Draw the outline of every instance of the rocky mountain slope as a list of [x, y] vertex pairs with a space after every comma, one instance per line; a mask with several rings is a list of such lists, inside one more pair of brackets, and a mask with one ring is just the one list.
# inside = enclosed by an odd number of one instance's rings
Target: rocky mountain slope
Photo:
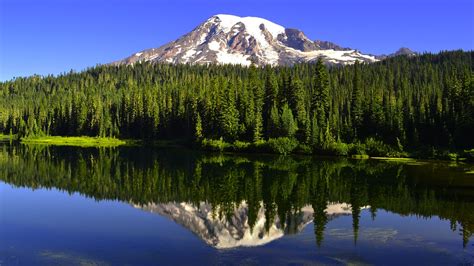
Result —
[[320, 58], [328, 64], [334, 64], [339, 65], [352, 64], [356, 61], [367, 62], [375, 62], [379, 60], [375, 56], [362, 53], [356, 50], [348, 48], [343, 48], [333, 43], [324, 41], [312, 41], [300, 30], [286, 28], [264, 19], [255, 17], [241, 17], [221, 14], [213, 16], [191, 31], [180, 38], [157, 48], [144, 50], [112, 64], [132, 64], [138, 62], [155, 62], [203, 64], [239, 64], [245, 66], [253, 64], [258, 66], [269, 65], [290, 65], [301, 62], [311, 62]]
[[387, 55], [382, 55], [376, 56], [376, 58], [382, 60], [386, 58], [398, 56], [409, 56], [409, 57], [418, 55], [419, 54], [415, 52], [408, 48], [404, 47], [402, 47], [395, 52], [391, 54]]

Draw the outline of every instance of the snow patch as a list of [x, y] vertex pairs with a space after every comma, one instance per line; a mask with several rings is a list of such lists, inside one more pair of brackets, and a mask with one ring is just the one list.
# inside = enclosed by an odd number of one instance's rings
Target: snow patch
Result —
[[326, 61], [334, 63], [341, 63], [352, 64], [358, 61], [362, 61], [362, 57], [373, 62], [379, 61], [373, 56], [365, 55], [360, 53], [355, 50], [340, 51], [332, 49], [323, 50], [319, 50], [304, 52], [289, 47], [285, 47], [287, 51], [297, 55], [298, 56], [303, 57], [307, 60], [312, 60], [321, 57], [327, 57]]
[[220, 51], [220, 44], [219, 42], [214, 40], [215, 41], [210, 42], [208, 45], [209, 49], [215, 51]]
[[195, 48], [191, 49], [185, 52], [183, 56], [180, 58], [182, 59], [186, 62], [194, 55], [196, 54], [196, 50], [194, 49]]
[[276, 39], [278, 35], [285, 32], [285, 28], [277, 24], [262, 18], [254, 17], [240, 17], [232, 15], [220, 14], [213, 17], [220, 19], [220, 26], [225, 33], [229, 33], [233, 27], [240, 22], [245, 25], [245, 29], [249, 34], [255, 38], [262, 48], [265, 48], [269, 46], [268, 42], [266, 41], [265, 36], [260, 28], [260, 25], [263, 24], [266, 30], [271, 34], [273, 39]]
[[146, 57], [146, 61], [151, 61], [159, 57], [159, 54], [155, 54], [151, 56], [147, 58]]
[[252, 63], [248, 60], [250, 56], [236, 53], [235, 54], [226, 52], [218, 51], [216, 55], [217, 55], [217, 62], [221, 64], [230, 64], [246, 66], [250, 66], [251, 64]]

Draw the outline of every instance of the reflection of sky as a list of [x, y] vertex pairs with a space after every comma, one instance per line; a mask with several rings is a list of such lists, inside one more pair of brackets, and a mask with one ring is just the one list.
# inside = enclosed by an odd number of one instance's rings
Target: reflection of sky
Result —
[[212, 249], [203, 245], [200, 240], [186, 230], [164, 218], [138, 210], [125, 203], [110, 201], [97, 202], [93, 199], [87, 199], [77, 194], [70, 196], [66, 193], [50, 190], [39, 189], [33, 192], [29, 189], [15, 188], [0, 182], [2, 218], [0, 228], [1, 241], [7, 244], [0, 247], [0, 259], [5, 250], [12, 250], [20, 252], [19, 247], [33, 249], [35, 253], [51, 250], [56, 250], [64, 252], [76, 252], [109, 260], [126, 261], [127, 255], [131, 258], [141, 253], [145, 262], [155, 256], [161, 256], [163, 260], [169, 257], [170, 252], [176, 253], [180, 249], [191, 250], [188, 252], [205, 252]]
[[322, 248], [317, 249], [312, 225], [307, 226], [301, 234], [287, 236], [262, 247], [242, 248], [220, 251], [207, 246], [189, 231], [163, 217], [136, 209], [125, 203], [113, 201], [96, 201], [77, 194], [72, 195], [55, 190], [15, 188], [0, 182], [0, 262], [20, 262], [24, 264], [48, 263], [54, 261], [64, 264], [98, 262], [148, 264], [152, 263], [169, 264], [209, 264], [230, 262], [255, 264], [270, 263], [303, 263], [310, 262], [337, 263], [360, 262], [397, 264], [403, 262], [427, 262], [452, 264], [467, 259], [474, 260], [474, 253], [472, 243], [463, 252], [461, 239], [457, 232], [451, 232], [448, 221], [441, 221], [437, 218], [421, 219], [412, 216], [404, 217], [383, 211], [378, 212], [375, 221], [372, 221], [368, 210], [362, 210], [358, 245], [354, 246], [352, 234], [352, 216], [341, 216], [331, 221], [327, 226]]
[[341, 254], [364, 257], [371, 257], [371, 263], [380, 264], [387, 264], [386, 258], [394, 259], [391, 263], [396, 264], [404, 260], [413, 264], [424, 265], [429, 264], [440, 265], [453, 264], [454, 260], [462, 261], [468, 258], [474, 259], [474, 250], [470, 246], [463, 252], [461, 236], [456, 232], [451, 232], [449, 221], [443, 221], [436, 217], [431, 219], [419, 218], [415, 216], [401, 216], [381, 210], [378, 211], [375, 220], [371, 218], [369, 210], [362, 210], [358, 240], [356, 248], [353, 244], [352, 221], [352, 216], [341, 217], [328, 224], [322, 250], [326, 252], [333, 252], [339, 248]]

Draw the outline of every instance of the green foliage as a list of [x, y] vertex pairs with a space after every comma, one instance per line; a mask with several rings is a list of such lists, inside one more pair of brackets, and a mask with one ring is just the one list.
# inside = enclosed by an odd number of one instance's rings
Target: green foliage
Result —
[[3, 141], [9, 141], [14, 140], [18, 137], [14, 135], [8, 135], [0, 134], [0, 142]]
[[311, 100], [311, 109], [313, 116], [313, 120], [317, 119], [320, 128], [326, 128], [326, 123], [329, 117], [330, 111], [330, 99], [329, 88], [330, 88], [328, 72], [321, 59], [320, 58], [316, 64], [316, 73], [313, 84], [314, 82], [313, 94]]
[[351, 105], [351, 118], [352, 124], [355, 128], [354, 135], [358, 138], [358, 129], [362, 126], [363, 116], [363, 110], [362, 105], [363, 101], [362, 96], [363, 98], [362, 90], [361, 85], [362, 87], [362, 82], [360, 72], [360, 65], [357, 60], [353, 69], [352, 92]]
[[197, 114], [196, 119], [195, 125], [196, 123], [195, 130], [195, 139], [196, 141], [200, 141], [203, 137], [202, 127], [202, 123], [201, 118], [199, 114]]
[[232, 141], [237, 139], [240, 130], [239, 125], [239, 112], [236, 107], [235, 102], [233, 90], [233, 85], [229, 85], [228, 90], [223, 90], [222, 95], [222, 104], [221, 109], [219, 115], [219, 123], [222, 133], [226, 140]]
[[280, 117], [278, 109], [276, 105], [277, 104], [274, 104], [271, 109], [269, 119], [267, 123], [268, 124], [267, 129], [267, 135], [271, 138], [279, 137], [281, 129], [280, 128]]
[[339, 141], [337, 142], [331, 142], [326, 145], [325, 149], [321, 151], [322, 154], [338, 156], [347, 156], [349, 153], [349, 145], [345, 143]]
[[450, 153], [448, 154], [449, 160], [453, 161], [457, 161], [459, 157], [460, 156], [456, 153]]
[[466, 159], [470, 161], [474, 161], [474, 149], [470, 149], [472, 150], [465, 150], [463, 151], [463, 155]]
[[230, 144], [224, 141], [222, 137], [221, 138], [216, 140], [214, 139], [203, 139], [201, 143], [201, 148], [205, 150], [222, 152], [223, 151], [227, 148], [230, 147]]
[[[442, 150], [459, 151], [474, 148], [474, 75], [472, 71], [473, 52], [452, 51], [418, 56], [390, 58], [377, 63], [328, 68], [320, 61], [315, 64], [302, 64], [291, 67], [264, 67], [178, 65], [139, 63], [132, 66], [98, 66], [79, 73], [73, 72], [57, 76], [33, 76], [0, 83], [0, 133], [23, 137], [57, 135], [66, 136], [112, 137], [120, 139], [160, 140], [173, 139], [185, 139], [199, 142], [204, 139], [222, 139], [230, 143], [236, 141], [257, 142], [280, 137], [296, 138], [298, 142], [310, 145], [313, 151], [334, 151], [336, 141], [354, 144], [347, 149], [349, 154], [369, 153], [379, 156], [403, 156], [405, 150], [417, 150], [433, 146], [435, 151]], [[439, 152], [427, 152], [430, 157], [439, 157]], [[336, 149], [338, 154], [345, 154], [344, 149]]]
[[255, 120], [253, 128], [253, 141], [256, 142], [260, 141], [262, 138], [262, 120], [261, 115], [262, 114], [258, 113], [255, 118]]
[[284, 137], [280, 137], [278, 138], [272, 138], [268, 140], [267, 144], [271, 151], [276, 152], [274, 153], [282, 154], [284, 155], [289, 154], [295, 150], [298, 145], [298, 141], [292, 138]]
[[303, 144], [300, 143], [294, 151], [294, 153], [300, 154], [304, 154], [309, 155], [313, 153], [313, 151], [311, 147], [309, 145]]
[[371, 156], [384, 157], [388, 156], [391, 151], [391, 147], [381, 141], [377, 140], [373, 138], [368, 138], [365, 142], [365, 150], [367, 154]]
[[113, 147], [127, 144], [126, 141], [113, 138], [95, 137], [89, 137], [85, 136], [77, 137], [47, 136], [38, 137], [36, 136], [27, 137], [21, 138], [21, 142], [25, 144], [45, 145], [64, 146], [94, 147]]
[[294, 118], [291, 110], [288, 105], [289, 104], [285, 104], [282, 109], [281, 120], [280, 124], [281, 126], [281, 136], [290, 138], [293, 137], [298, 129], [297, 123]]
[[239, 141], [235, 141], [232, 146], [232, 149], [235, 151], [239, 152], [243, 152], [247, 151], [252, 147], [252, 143]]
[[359, 142], [355, 142], [357, 143], [352, 143], [348, 145], [348, 154], [351, 155], [367, 155], [366, 148], [364, 144]]

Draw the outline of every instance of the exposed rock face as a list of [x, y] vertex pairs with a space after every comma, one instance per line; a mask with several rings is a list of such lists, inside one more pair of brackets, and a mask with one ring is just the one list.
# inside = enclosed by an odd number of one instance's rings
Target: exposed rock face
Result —
[[317, 45], [317, 46], [319, 49], [324, 50], [331, 50], [329, 49], [340, 51], [348, 51], [352, 49], [348, 48], [344, 48], [334, 43], [327, 41], [325, 41], [317, 40], [313, 42]]
[[376, 56], [376, 58], [381, 60], [392, 57], [399, 56], [409, 56], [409, 57], [418, 55], [419, 54], [415, 52], [408, 48], [404, 47], [403, 47], [399, 49], [394, 53], [387, 55], [382, 55]]
[[144, 61], [174, 63], [209, 64], [213, 63], [220, 64], [238, 64], [246, 66], [253, 64], [258, 66], [269, 65], [290, 65], [301, 62], [310, 62], [321, 58], [328, 64], [352, 64], [356, 61], [369, 62], [379, 61], [374, 56], [363, 54], [356, 50], [341, 47], [330, 42], [320, 41], [311, 41], [302, 31], [295, 29], [288, 29], [262, 18], [250, 17], [240, 17], [229, 15], [216, 15], [207, 20], [192, 31], [177, 40], [159, 47], [142, 51], [120, 61], [115, 62], [112, 64], [131, 64]]
[[[228, 217], [219, 217], [218, 210], [214, 210], [210, 204], [202, 202], [197, 206], [187, 203], [176, 203], [156, 204], [152, 203], [140, 206], [135, 204], [136, 209], [137, 208], [167, 217], [191, 231], [199, 237], [209, 245], [219, 249], [224, 248], [232, 248], [242, 246], [256, 246], [263, 245], [281, 237], [286, 234], [300, 232], [308, 224], [313, 220], [313, 210], [311, 206], [306, 206], [298, 213], [285, 222], [287, 225], [284, 230], [282, 224], [276, 214], [268, 231], [266, 231], [265, 226], [266, 219], [263, 204], [258, 211], [255, 223], [251, 231], [248, 221], [249, 220], [248, 205], [244, 202], [240, 203], [233, 213], [229, 220]], [[329, 204], [326, 213], [330, 219], [334, 218], [341, 215], [351, 215], [351, 206], [345, 203], [337, 204]]]
[[401, 48], [394, 53], [390, 55], [394, 56], [403, 55], [411, 56], [414, 56], [418, 53], [416, 53], [410, 49], [405, 47], [403, 47]]
[[307, 38], [302, 31], [295, 29], [285, 29], [285, 34], [280, 35], [280, 37], [279, 41], [286, 46], [303, 52], [307, 52], [315, 50], [321, 50], [315, 43]]

